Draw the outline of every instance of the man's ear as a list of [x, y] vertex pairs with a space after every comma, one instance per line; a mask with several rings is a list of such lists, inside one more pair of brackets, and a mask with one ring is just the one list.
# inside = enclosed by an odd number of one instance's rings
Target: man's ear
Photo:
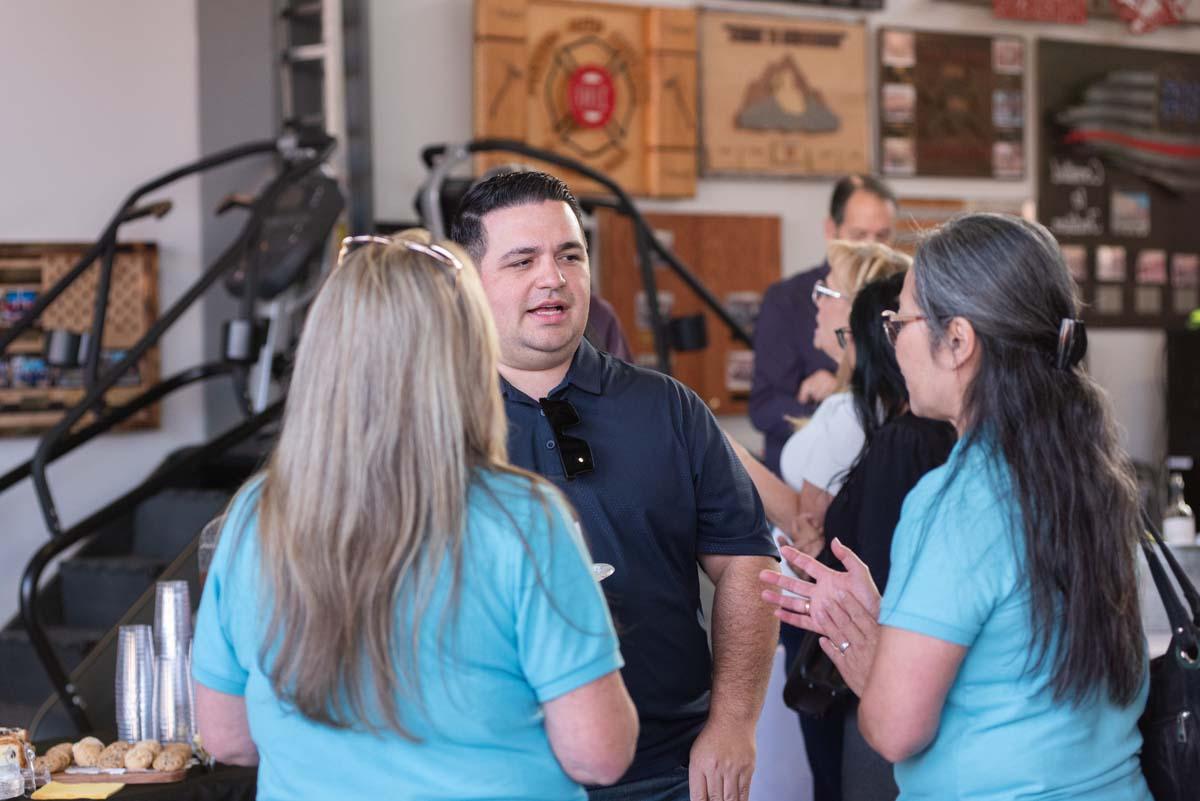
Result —
[[831, 241], [837, 238], [837, 229], [838, 227], [832, 217], [826, 217], [824, 227], [826, 241]]
[[978, 339], [973, 327], [969, 321], [962, 317], [955, 317], [950, 320], [945, 329], [944, 341], [946, 348], [952, 359], [955, 370], [969, 363], [976, 357], [978, 346]]

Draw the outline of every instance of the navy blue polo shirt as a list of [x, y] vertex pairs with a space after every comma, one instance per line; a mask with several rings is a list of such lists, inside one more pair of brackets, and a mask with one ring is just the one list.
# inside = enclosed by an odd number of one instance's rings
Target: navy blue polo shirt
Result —
[[571, 401], [581, 421], [564, 432], [587, 441], [594, 458], [594, 471], [567, 481], [549, 422], [536, 402], [502, 379], [501, 386], [509, 421], [509, 453], [512, 463], [545, 476], [563, 491], [577, 509], [594, 561], [612, 563], [616, 572], [602, 583], [619, 636], [625, 664], [622, 675], [639, 713], [641, 728], [635, 760], [622, 782], [657, 775], [687, 763], [691, 746], [707, 718], [713, 666], [702, 620], [697, 563], [700, 554], [776, 556], [760, 499], [708, 408], [695, 393], [670, 377], [634, 366], [601, 353], [583, 339], [563, 382], [548, 397]]

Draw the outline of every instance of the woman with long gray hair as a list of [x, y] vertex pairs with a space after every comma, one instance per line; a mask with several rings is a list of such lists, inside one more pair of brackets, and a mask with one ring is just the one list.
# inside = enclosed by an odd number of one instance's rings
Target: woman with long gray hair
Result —
[[1043, 226], [1011, 217], [978, 213], [953, 220], [924, 241], [904, 282], [898, 310], [883, 321], [907, 385], [914, 414], [951, 422], [961, 436], [946, 465], [927, 474], [907, 497], [893, 538], [891, 575], [881, 599], [862, 560], [836, 540], [833, 549], [847, 570], [833, 570], [794, 550], [785, 555], [812, 581], [764, 576], [765, 594], [783, 621], [823, 634], [822, 646], [861, 701], [857, 722], [868, 743], [895, 765], [902, 798], [1149, 800], [1138, 759], [1141, 739], [1136, 725], [1147, 695], [1148, 667], [1139, 611], [1135, 559], [1139, 530], [1136, 488], [1106, 398], [1080, 365], [1087, 343], [1074, 289], [1055, 240]]
[[414, 230], [394, 238], [350, 237], [305, 320], [279, 442], [263, 474], [249, 481], [231, 503], [201, 602], [194, 647], [197, 717], [206, 748], [221, 761], [259, 765], [258, 796], [263, 799], [311, 797], [585, 799], [580, 783], [609, 784], [621, 776], [633, 756], [638, 720], [619, 673], [622, 662], [615, 633], [571, 510], [551, 484], [507, 465], [505, 414], [498, 388], [498, 341], [479, 278], [465, 253]]

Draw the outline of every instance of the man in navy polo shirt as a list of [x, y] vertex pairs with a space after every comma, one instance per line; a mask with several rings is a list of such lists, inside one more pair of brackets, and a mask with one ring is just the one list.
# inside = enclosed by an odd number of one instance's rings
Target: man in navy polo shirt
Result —
[[[512, 463], [545, 475], [564, 491], [578, 511], [593, 558], [616, 567], [603, 586], [621, 639], [625, 681], [639, 713], [641, 728], [635, 761], [617, 786], [591, 790], [590, 801], [669, 801], [746, 799], [755, 760], [755, 733], [778, 633], [778, 623], [759, 597], [757, 574], [778, 567], [759, 497], [706, 406], [693, 392], [667, 376], [629, 365], [600, 352], [584, 339], [590, 293], [590, 272], [578, 203], [563, 182], [543, 172], [498, 175], [472, 188], [463, 199], [450, 235], [475, 258], [500, 336], [502, 389], [510, 424], [509, 446]], [[712, 652], [703, 629], [697, 563], [716, 585], [711, 624]]]

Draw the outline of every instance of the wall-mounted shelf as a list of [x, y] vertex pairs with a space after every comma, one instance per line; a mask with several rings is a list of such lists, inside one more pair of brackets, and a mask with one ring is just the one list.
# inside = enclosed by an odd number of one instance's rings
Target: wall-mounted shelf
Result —
[[[22, 334], [0, 358], [0, 436], [28, 435], [45, 431], [84, 396], [82, 368], [63, 369], [49, 367], [42, 355], [46, 331], [60, 329], [82, 334], [91, 329], [99, 262], [95, 263], [42, 314], [38, 326]], [[118, 245], [101, 349], [101, 372], [146, 333], [157, 317], [157, 248], [154, 243], [140, 242]], [[14, 322], [82, 256], [90, 245], [73, 243], [0, 243], [0, 330]], [[138, 363], [137, 370], [124, 377], [104, 398], [110, 406], [124, 403], [159, 380], [159, 353], [155, 347]], [[152, 428], [160, 425], [157, 405], [134, 415], [122, 428]]]

